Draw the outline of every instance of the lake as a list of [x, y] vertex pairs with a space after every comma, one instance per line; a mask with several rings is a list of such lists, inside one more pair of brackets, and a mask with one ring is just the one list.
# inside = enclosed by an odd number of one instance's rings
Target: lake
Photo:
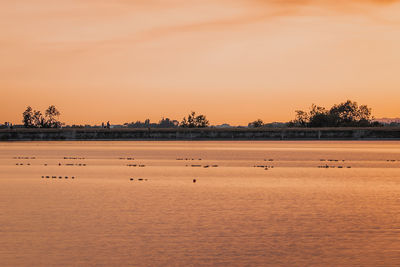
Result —
[[151, 142], [139, 141], [84, 141], [60, 142], [0, 142], [0, 266], [277, 266], [397, 266], [400, 261], [400, 142], [392, 141], [225, 141], [158, 141]]

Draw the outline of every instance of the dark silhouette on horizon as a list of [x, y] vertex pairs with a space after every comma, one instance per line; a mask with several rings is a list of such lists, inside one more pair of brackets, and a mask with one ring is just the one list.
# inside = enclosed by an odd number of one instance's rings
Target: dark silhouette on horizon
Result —
[[151, 124], [150, 119], [146, 119], [144, 122], [138, 121], [129, 123], [125, 123], [124, 126], [128, 128], [176, 128], [179, 126], [179, 122], [176, 120], [172, 120], [168, 118], [164, 118], [164, 117], [157, 123], [152, 123]]
[[[346, 100], [348, 101], [333, 105], [330, 109], [312, 104], [309, 111], [299, 110], [295, 111], [296, 115], [294, 120], [287, 122], [279, 122], [265, 123], [261, 118], [251, 122], [246, 126], [237, 126], [237, 128], [307, 128], [330, 127], [378, 127], [387, 126], [396, 127], [400, 126], [400, 122], [394, 121], [388, 122], [375, 120], [371, 113], [371, 109], [366, 105], [358, 105], [356, 101]], [[66, 125], [59, 121], [60, 112], [53, 104], [46, 109], [44, 116], [39, 110], [34, 110], [29, 105], [23, 113], [23, 125], [14, 125], [9, 122], [5, 122], [0, 128], [4, 129], [23, 128], [119, 128], [210, 128], [234, 128], [228, 124], [211, 126], [206, 116], [202, 114], [198, 115], [193, 111], [183, 118], [181, 122], [168, 118], [163, 118], [157, 123], [153, 123], [147, 118], [144, 122], [140, 121], [132, 122], [121, 125], [111, 125], [110, 122], [102, 123], [101, 126], [95, 125]]]
[[53, 105], [51, 105], [46, 109], [44, 117], [41, 112], [42, 111], [33, 110], [29, 105], [23, 113], [23, 119], [22, 121], [25, 128], [60, 128], [63, 124], [57, 119], [60, 115], [60, 113], [57, 108]]
[[264, 120], [258, 119], [248, 124], [248, 127], [251, 128], [259, 128], [265, 126], [264, 122], [262, 121]]
[[383, 126], [378, 122], [373, 122], [373, 117], [371, 113], [371, 109], [366, 105], [358, 105], [356, 101], [346, 100], [348, 101], [332, 106], [329, 110], [324, 107], [318, 106], [314, 104], [311, 105], [309, 112], [300, 110], [296, 110], [296, 118], [288, 123], [288, 127], [309, 127], [313, 128], [318, 127], [370, 127]]
[[196, 116], [196, 114], [193, 110], [187, 117], [188, 118], [184, 117], [179, 126], [183, 128], [205, 128], [209, 126], [209, 121], [207, 120], [205, 115], [200, 115]]

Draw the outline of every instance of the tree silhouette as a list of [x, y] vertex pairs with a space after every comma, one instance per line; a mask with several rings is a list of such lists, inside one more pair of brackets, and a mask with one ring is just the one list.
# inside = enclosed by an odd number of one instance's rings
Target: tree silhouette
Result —
[[23, 113], [23, 119], [22, 121], [24, 125], [24, 127], [28, 128], [32, 128], [36, 126], [35, 125], [33, 121], [34, 119], [33, 120], [34, 113], [31, 107], [29, 105]]
[[46, 122], [40, 111], [36, 111], [35, 109], [33, 117], [33, 122], [35, 126], [35, 127], [40, 128], [45, 128], [46, 126]]
[[209, 122], [206, 117], [205, 115], [200, 115], [196, 116], [196, 114], [193, 110], [188, 116], [183, 118], [180, 124], [180, 127], [187, 128], [204, 128], [209, 126]]
[[309, 112], [297, 110], [295, 119], [289, 123], [290, 126], [301, 127], [357, 127], [374, 126], [378, 126], [378, 124], [372, 122], [371, 110], [368, 106], [364, 105], [359, 106], [356, 101], [347, 100], [347, 101], [333, 106], [328, 110], [323, 107], [317, 106], [313, 103]]
[[57, 108], [53, 105], [50, 105], [45, 112], [45, 116], [42, 115], [41, 111], [33, 110], [29, 105], [27, 108], [23, 113], [23, 118], [22, 122], [24, 123], [24, 127], [29, 128], [57, 128], [62, 126], [62, 123], [57, 119], [60, 115], [60, 113]]
[[264, 122], [260, 119], [257, 120], [252, 122], [248, 124], [248, 127], [253, 128], [259, 128], [264, 126]]
[[49, 128], [57, 128], [61, 127], [62, 124], [61, 123], [58, 119], [58, 118], [60, 115], [60, 113], [57, 108], [53, 105], [52, 105], [48, 107], [48, 108], [45, 112], [45, 118], [46, 116], [45, 123], [46, 127]]

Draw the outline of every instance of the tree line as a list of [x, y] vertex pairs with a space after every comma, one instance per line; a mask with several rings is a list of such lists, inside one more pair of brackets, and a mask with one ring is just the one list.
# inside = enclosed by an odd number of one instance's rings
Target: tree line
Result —
[[[312, 104], [308, 111], [300, 110], [295, 110], [295, 119], [284, 124], [287, 127], [308, 127], [312, 128], [317, 127], [369, 127], [382, 126], [382, 124], [376, 121], [373, 121], [374, 117], [372, 116], [371, 109], [366, 105], [358, 105], [356, 101], [346, 100], [348, 101], [333, 105], [330, 109]], [[247, 125], [251, 128], [258, 128], [268, 126], [260, 119], [252, 122]]]
[[[130, 128], [174, 128], [178, 127], [187, 128], [204, 128], [209, 126], [209, 122], [205, 115], [196, 115], [196, 113], [192, 111], [188, 116], [183, 118], [181, 122], [167, 118], [163, 118], [157, 123], [151, 123], [149, 118], [143, 122], [139, 121], [129, 123], [125, 123], [124, 126]], [[45, 111], [44, 116], [40, 110], [35, 110], [30, 106], [28, 106], [21, 116], [23, 117], [22, 121], [25, 128], [59, 128], [65, 124], [59, 121], [60, 112], [54, 105], [50, 105]], [[74, 125], [77, 127], [84, 127], [82, 126], [78, 126]]]
[[312, 104], [308, 112], [301, 110], [296, 110], [296, 115], [294, 120], [290, 122], [288, 126], [295, 127], [362, 127], [381, 126], [380, 122], [374, 122], [371, 110], [367, 105], [359, 105], [354, 101], [348, 100], [342, 103], [333, 105], [330, 109]]
[[[300, 110], [296, 110], [294, 120], [286, 123], [274, 123], [266, 124], [260, 119], [253, 121], [248, 124], [248, 128], [273, 127], [363, 127], [383, 126], [380, 122], [373, 121], [374, 117], [372, 116], [371, 109], [366, 105], [359, 105], [354, 101], [348, 100], [342, 103], [333, 105], [330, 109], [312, 104], [308, 111]], [[124, 124], [124, 127], [133, 128], [175, 128], [179, 127], [184, 128], [205, 128], [211, 126], [206, 116], [202, 114], [197, 115], [193, 110], [179, 122], [168, 118], [163, 118], [157, 123], [151, 123], [149, 119], [145, 120], [144, 122], [138, 121]], [[27, 128], [59, 128], [65, 124], [59, 121], [60, 112], [54, 105], [50, 105], [45, 111], [43, 116], [42, 111], [33, 110], [29, 105], [23, 113], [23, 125]]]
[[209, 127], [209, 122], [206, 117], [205, 115], [197, 115], [193, 110], [191, 113], [186, 116], [188, 117], [184, 117], [180, 123], [176, 120], [172, 120], [168, 118], [163, 118], [157, 123], [152, 123], [151, 124], [150, 119], [147, 119], [143, 122], [139, 121], [128, 123], [126, 123], [123, 125], [129, 128], [179, 128], [177, 127], [186, 128], [202, 128]]
[[172, 120], [168, 118], [163, 118], [157, 123], [152, 123], [149, 118], [144, 121], [145, 122], [139, 121], [129, 123], [125, 123], [124, 126], [128, 128], [175, 128], [179, 126], [179, 122], [176, 120]]

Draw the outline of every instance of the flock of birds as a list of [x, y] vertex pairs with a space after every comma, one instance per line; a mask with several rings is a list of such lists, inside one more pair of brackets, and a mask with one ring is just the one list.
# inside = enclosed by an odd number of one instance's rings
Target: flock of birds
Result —
[[[187, 164], [184, 166], [189, 167], [199, 167], [208, 168], [212, 167], [216, 168], [214, 167], [219, 167], [218, 165], [214, 164], [213, 165], [209, 164], [203, 164], [205, 165], [199, 164]], [[203, 159], [199, 158], [198, 159], [192, 158], [178, 158], [175, 160], [182, 161], [196, 161], [196, 160], [200, 161]]]
[[[319, 165], [318, 168], [327, 168], [325, 169], [332, 168], [353, 168], [350, 166], [346, 166], [348, 167], [340, 165], [339, 166], [324, 164], [326, 165]], [[345, 162], [345, 160], [329, 159], [320, 159], [321, 162]]]
[[[353, 168], [350, 166], [327, 164], [316, 166], [319, 168], [323, 168], [327, 169], [332, 168], [337, 168], [341, 169], [346, 168]], [[212, 168], [219, 167], [219, 165], [213, 164], [186, 164], [185, 167], [195, 167]], [[40, 177], [43, 179], [75, 179], [75, 176], [54, 176], [44, 175]], [[63, 163], [59, 162], [57, 166], [87, 166], [87, 163]], [[270, 164], [268, 165], [262, 164], [260, 165], [254, 165], [253, 168], [261, 168], [265, 170], [273, 169], [274, 166]], [[343, 163], [347, 161], [343, 160], [333, 159], [320, 159], [320, 162], [339, 163], [339, 162]], [[177, 161], [201, 161], [201, 158], [176, 158]], [[17, 156], [19, 157], [13, 157], [13, 159], [24, 160], [34, 160], [37, 158], [35, 157]], [[84, 160], [84, 157], [63, 157], [64, 160]], [[125, 166], [132, 167], [147, 167], [143, 164], [130, 163]], [[19, 166], [31, 166], [31, 162], [17, 162], [16, 165]], [[148, 181], [148, 179], [130, 177], [129, 180], [142, 182], [143, 181]], [[136, 159], [132, 157], [120, 157], [119, 160], [133, 161]], [[400, 160], [388, 159], [387, 158], [386, 162], [396, 162], [400, 161]], [[274, 159], [264, 159], [263, 162], [274, 162]], [[193, 183], [197, 183], [197, 179], [192, 179]], [[44, 166], [48, 166], [48, 164], [44, 162]]]
[[[136, 164], [132, 163], [134, 164], [126, 164], [126, 166], [131, 167], [140, 167], [142, 168], [147, 166], [143, 164]], [[120, 157], [119, 160], [125, 160], [132, 161], [136, 159], [134, 158], [128, 157], [126, 158]]]
[[[41, 178], [44, 179], [74, 179], [77, 177], [73, 176], [66, 176], [46, 175], [42, 175]], [[63, 164], [60, 162], [56, 165], [61, 166], [88, 166], [84, 163], [67, 163]], [[37, 158], [35, 157], [28, 157], [21, 156], [17, 157], [13, 157], [13, 159], [26, 160], [34, 160]], [[64, 160], [83, 160], [86, 158], [80, 157], [63, 157]], [[26, 163], [21, 162], [17, 162], [16, 165], [19, 166], [31, 166], [31, 163], [29, 162], [24, 162]], [[43, 166], [48, 166], [48, 163], [44, 163]]]
[[[57, 176], [42, 176], [42, 178], [48, 178], [46, 179], [52, 178], [53, 179], [57, 179]], [[63, 179], [63, 176], [58, 176], [59, 179]], [[68, 176], [64, 176], [65, 180], [66, 179], [70, 178]], [[71, 179], [75, 179], [75, 176], [71, 176]]]

